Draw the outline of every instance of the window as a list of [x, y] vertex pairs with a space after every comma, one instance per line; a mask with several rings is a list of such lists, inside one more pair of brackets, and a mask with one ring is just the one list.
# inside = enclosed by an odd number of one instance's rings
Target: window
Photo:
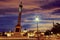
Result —
[[19, 28], [16, 28], [16, 32], [19, 32]]

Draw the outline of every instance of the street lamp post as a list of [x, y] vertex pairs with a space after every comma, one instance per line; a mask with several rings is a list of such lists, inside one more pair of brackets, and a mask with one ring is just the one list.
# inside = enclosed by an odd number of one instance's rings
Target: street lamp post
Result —
[[38, 29], [39, 18], [40, 17], [36, 16], [35, 20], [37, 23], [37, 39], [39, 40]]

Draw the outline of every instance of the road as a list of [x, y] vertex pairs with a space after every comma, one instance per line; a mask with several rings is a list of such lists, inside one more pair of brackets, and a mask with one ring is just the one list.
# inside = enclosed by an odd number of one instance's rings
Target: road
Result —
[[[0, 37], [0, 40], [37, 40], [37, 38], [33, 38], [21, 37]], [[50, 35], [52, 36], [43, 36], [39, 37], [39, 40], [60, 40], [60, 36]]]

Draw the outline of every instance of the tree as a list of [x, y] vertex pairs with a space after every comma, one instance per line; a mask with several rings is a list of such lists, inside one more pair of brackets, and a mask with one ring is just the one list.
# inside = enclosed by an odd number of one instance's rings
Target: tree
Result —
[[51, 35], [51, 31], [49, 30], [48, 29], [45, 33], [45, 35]]
[[52, 32], [56, 34], [56, 33], [60, 33], [60, 24], [58, 23], [56, 23], [56, 26], [55, 24], [51, 30]]

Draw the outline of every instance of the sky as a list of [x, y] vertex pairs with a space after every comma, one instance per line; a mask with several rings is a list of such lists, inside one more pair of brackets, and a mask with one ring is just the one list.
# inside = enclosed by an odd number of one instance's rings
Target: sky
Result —
[[[25, 28], [28, 30], [36, 30], [37, 25], [35, 20], [36, 16], [39, 16], [39, 20], [41, 21], [38, 22], [39, 30], [43, 31], [50, 30], [53, 26], [53, 20], [56, 25], [57, 22], [60, 23], [60, 0], [21, 0], [22, 2], [23, 7], [22, 16], [21, 21], [22, 19], [21, 23], [22, 29], [26, 29]], [[16, 26], [19, 12], [19, 8], [18, 10], [19, 6], [19, 2], [20, 4], [19, 0], [0, 0], [0, 31], [5, 31], [14, 30], [15, 26]]]

